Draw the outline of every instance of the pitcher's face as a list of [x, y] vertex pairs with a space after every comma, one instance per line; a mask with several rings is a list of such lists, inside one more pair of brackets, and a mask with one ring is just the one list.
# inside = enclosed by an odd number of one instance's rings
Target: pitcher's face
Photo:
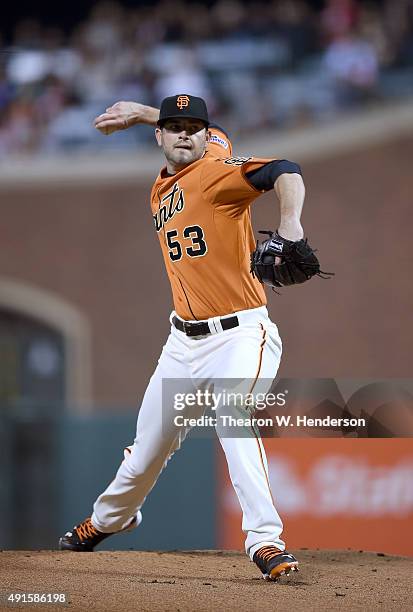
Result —
[[185, 118], [178, 118], [176, 119], [169, 119], [160, 127], [156, 128], [155, 134], [158, 144], [162, 148], [169, 166], [176, 172], [188, 165], [201, 158], [204, 154], [209, 137], [209, 133], [203, 121], [197, 119]]

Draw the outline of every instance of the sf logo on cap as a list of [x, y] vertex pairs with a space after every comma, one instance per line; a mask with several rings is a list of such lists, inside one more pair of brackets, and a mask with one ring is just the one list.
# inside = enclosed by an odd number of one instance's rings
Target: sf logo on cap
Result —
[[182, 110], [184, 108], [189, 106], [190, 99], [189, 98], [187, 95], [179, 95], [177, 99], [177, 107]]

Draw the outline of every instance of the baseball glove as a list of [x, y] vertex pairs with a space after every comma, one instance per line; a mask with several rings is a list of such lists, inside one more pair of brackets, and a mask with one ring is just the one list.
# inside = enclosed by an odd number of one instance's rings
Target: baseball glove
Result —
[[[257, 242], [256, 249], [251, 255], [251, 272], [261, 283], [273, 287], [281, 287], [305, 282], [316, 275], [326, 279], [334, 274], [320, 271], [320, 265], [314, 251], [310, 246], [307, 239], [302, 239], [298, 241], [291, 241], [281, 237], [278, 233], [267, 230], [258, 232], [271, 236], [262, 243]], [[276, 258], [281, 259], [280, 263], [276, 263]]]

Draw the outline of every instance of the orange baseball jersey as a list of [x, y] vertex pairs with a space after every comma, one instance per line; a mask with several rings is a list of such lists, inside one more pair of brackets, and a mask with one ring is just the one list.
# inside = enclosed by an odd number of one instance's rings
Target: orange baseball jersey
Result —
[[250, 255], [256, 246], [251, 224], [250, 204], [262, 193], [249, 183], [245, 176], [245, 172], [256, 169], [273, 160], [250, 157], [232, 157], [232, 146], [226, 135], [216, 128], [210, 128], [211, 140], [203, 157], [172, 176], [168, 175], [163, 167], [152, 188], [151, 205], [155, 227], [159, 237], [168, 276], [171, 284], [175, 311], [184, 320], [202, 320], [234, 313], [238, 311], [266, 305], [266, 297], [262, 285], [250, 274]]

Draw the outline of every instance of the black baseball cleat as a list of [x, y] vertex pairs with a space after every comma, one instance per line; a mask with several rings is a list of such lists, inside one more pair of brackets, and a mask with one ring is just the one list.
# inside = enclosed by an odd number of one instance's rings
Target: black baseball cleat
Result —
[[[105, 533], [98, 531], [93, 525], [90, 517], [88, 517], [78, 525], [74, 527], [72, 531], [65, 534], [59, 541], [59, 550], [68, 550], [78, 552], [93, 552], [94, 548], [103, 541], [103, 540], [117, 532]], [[133, 518], [127, 527], [120, 532], [123, 532], [133, 528], [136, 524], [136, 517]]]
[[285, 551], [280, 551], [274, 546], [263, 546], [253, 555], [253, 560], [261, 571], [264, 579], [267, 580], [275, 581], [282, 575], [288, 575], [292, 571], [298, 571], [298, 561], [292, 554]]

